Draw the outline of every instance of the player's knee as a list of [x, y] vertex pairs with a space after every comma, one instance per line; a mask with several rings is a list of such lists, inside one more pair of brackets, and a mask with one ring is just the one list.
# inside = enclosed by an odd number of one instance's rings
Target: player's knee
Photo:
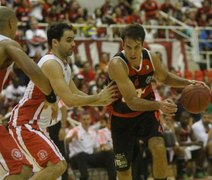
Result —
[[66, 161], [60, 161], [60, 162], [56, 164], [56, 167], [57, 171], [61, 173], [62, 174], [66, 171], [67, 167], [67, 165]]
[[128, 169], [123, 170], [123, 168], [120, 172], [120, 170], [117, 171], [117, 175], [119, 179], [129, 179], [129, 177], [131, 177], [132, 172], [131, 174], [131, 169], [129, 166]]
[[163, 138], [161, 137], [153, 137], [155, 138], [151, 138], [149, 141], [149, 147], [151, 151], [153, 156], [155, 155], [158, 156], [160, 155], [158, 154], [162, 155], [164, 154], [165, 156], [166, 150]]
[[29, 179], [32, 175], [32, 167], [24, 165], [22, 168], [21, 177], [22, 175], [23, 179]]

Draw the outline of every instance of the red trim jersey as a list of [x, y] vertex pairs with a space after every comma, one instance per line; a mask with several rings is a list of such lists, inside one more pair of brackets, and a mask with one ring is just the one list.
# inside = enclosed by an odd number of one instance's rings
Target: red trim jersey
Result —
[[[13, 63], [11, 63], [11, 65], [7, 67], [3, 68], [0, 68], [0, 93], [2, 91], [5, 83], [12, 69], [13, 65]], [[0, 41], [7, 40], [11, 39], [7, 37], [5, 37], [7, 36], [0, 35]]]
[[[123, 51], [120, 52], [115, 55], [116, 59], [118, 57], [120, 61], [124, 61], [126, 64], [128, 68], [128, 76], [130, 80], [131, 80], [135, 87], [137, 92], [137, 96], [143, 99], [151, 100], [155, 100], [155, 96], [152, 87], [151, 82], [153, 77], [154, 71], [154, 66], [152, 62], [151, 57], [148, 50], [143, 48], [141, 56], [142, 60], [141, 61], [140, 67], [137, 71], [135, 68], [131, 67], [126, 58]], [[135, 117], [144, 112], [141, 111], [134, 111], [129, 108], [125, 102], [124, 98], [122, 97], [115, 101], [112, 105], [112, 114], [119, 117]]]
[[[23, 154], [20, 150], [16, 143], [12, 137], [4, 126], [0, 124], [0, 166], [1, 168], [0, 177], [1, 175], [0, 179], [4, 179], [6, 176], [11, 175], [19, 174], [23, 171], [22, 170], [23, 165], [31, 166]], [[1, 92], [8, 77], [12, 69], [13, 63], [10, 66], [0, 69], [0, 92]], [[7, 40], [9, 40], [9, 38], [2, 35], [0, 35], [0, 41]], [[5, 63], [7, 64], [10, 63], [9, 61]]]
[[[52, 118], [52, 113], [50, 108], [48, 108], [44, 109], [45, 99], [45, 97], [43, 93], [36, 87], [32, 81], [30, 81], [28, 85], [24, 95], [20, 102], [16, 105], [12, 111], [12, 113], [11, 118], [9, 123], [10, 127], [15, 127], [20, 126], [26, 124], [30, 124], [33, 126], [37, 127], [37, 125], [44, 127], [46, 127], [51, 124]], [[71, 70], [69, 66], [69, 64], [64, 65], [61, 60], [52, 54], [49, 54], [42, 57], [38, 64], [40, 68], [46, 61], [50, 60], [54, 60], [58, 62], [61, 66], [63, 70], [64, 78], [68, 85], [70, 80], [71, 74]]]

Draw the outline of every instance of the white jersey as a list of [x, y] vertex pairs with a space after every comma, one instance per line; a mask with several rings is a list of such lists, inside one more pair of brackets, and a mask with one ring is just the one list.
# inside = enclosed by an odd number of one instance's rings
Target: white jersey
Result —
[[[1, 92], [6, 81], [12, 69], [12, 67], [14, 63], [13, 62], [10, 66], [2, 69], [0, 67], [0, 92]], [[5, 36], [1, 35], [0, 36], [0, 41], [6, 40], [10, 40], [11, 39]]]
[[[32, 125], [35, 125], [35, 127], [38, 127], [38, 124], [43, 127], [46, 127], [50, 125], [52, 120], [52, 113], [50, 108], [48, 108], [44, 109], [45, 99], [45, 95], [36, 87], [32, 81], [30, 81], [28, 85], [24, 95], [18, 105], [13, 109], [11, 117], [10, 122], [9, 121], [10, 126], [16, 127], [28, 123]], [[49, 60], [53, 60], [58, 62], [61, 66], [63, 70], [63, 73], [65, 81], [66, 81], [68, 85], [70, 80], [71, 74], [71, 70], [69, 64], [65, 65], [62, 62], [59, 58], [52, 54], [48, 54], [48, 55], [43, 56], [40, 60], [38, 64], [39, 67], [42, 67], [43, 64]], [[57, 97], [58, 99], [59, 101], [59, 97]]]

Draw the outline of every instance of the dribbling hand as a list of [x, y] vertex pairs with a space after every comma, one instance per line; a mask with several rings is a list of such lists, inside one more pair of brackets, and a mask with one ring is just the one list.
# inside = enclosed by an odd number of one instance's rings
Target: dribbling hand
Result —
[[172, 116], [176, 113], [177, 109], [177, 105], [172, 101], [174, 100], [169, 99], [165, 99], [167, 100], [161, 101], [160, 108], [160, 110], [165, 114], [171, 116]]

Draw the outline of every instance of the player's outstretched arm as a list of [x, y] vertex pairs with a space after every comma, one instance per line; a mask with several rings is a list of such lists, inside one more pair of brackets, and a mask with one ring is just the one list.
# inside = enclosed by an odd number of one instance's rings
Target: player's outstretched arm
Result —
[[94, 95], [88, 95], [78, 90], [72, 79], [70, 80], [69, 85], [64, 79], [63, 72], [61, 67], [59, 63], [53, 60], [49, 60], [43, 64], [42, 68], [41, 68], [44, 73], [49, 80], [53, 88], [55, 93], [59, 96], [66, 105], [70, 107], [79, 106], [97, 105], [97, 102], [99, 102], [98, 106], [99, 105], [103, 105], [105, 103], [110, 102], [111, 104], [111, 99], [115, 94], [114, 86], [110, 86], [108, 87], [98, 94]]
[[155, 71], [154, 75], [157, 80], [162, 83], [168, 85], [172, 87], [180, 87], [182, 88], [190, 84], [193, 84], [196, 83], [192, 80], [185, 79], [178, 76], [170, 72], [168, 72], [168, 70], [158, 57], [158, 56], [155, 55], [155, 53], [151, 53], [151, 55], [155, 69]]
[[41, 70], [32, 59], [29, 58], [26, 54], [21, 48], [21, 47], [17, 42], [10, 40], [9, 41], [5, 41], [5, 52], [6, 52], [8, 57], [12, 59], [17, 65], [18, 67], [22, 69], [25, 74], [35, 83], [35, 85], [39, 87], [42, 92], [46, 95], [49, 95], [52, 91], [52, 89], [48, 80], [42, 72]]

